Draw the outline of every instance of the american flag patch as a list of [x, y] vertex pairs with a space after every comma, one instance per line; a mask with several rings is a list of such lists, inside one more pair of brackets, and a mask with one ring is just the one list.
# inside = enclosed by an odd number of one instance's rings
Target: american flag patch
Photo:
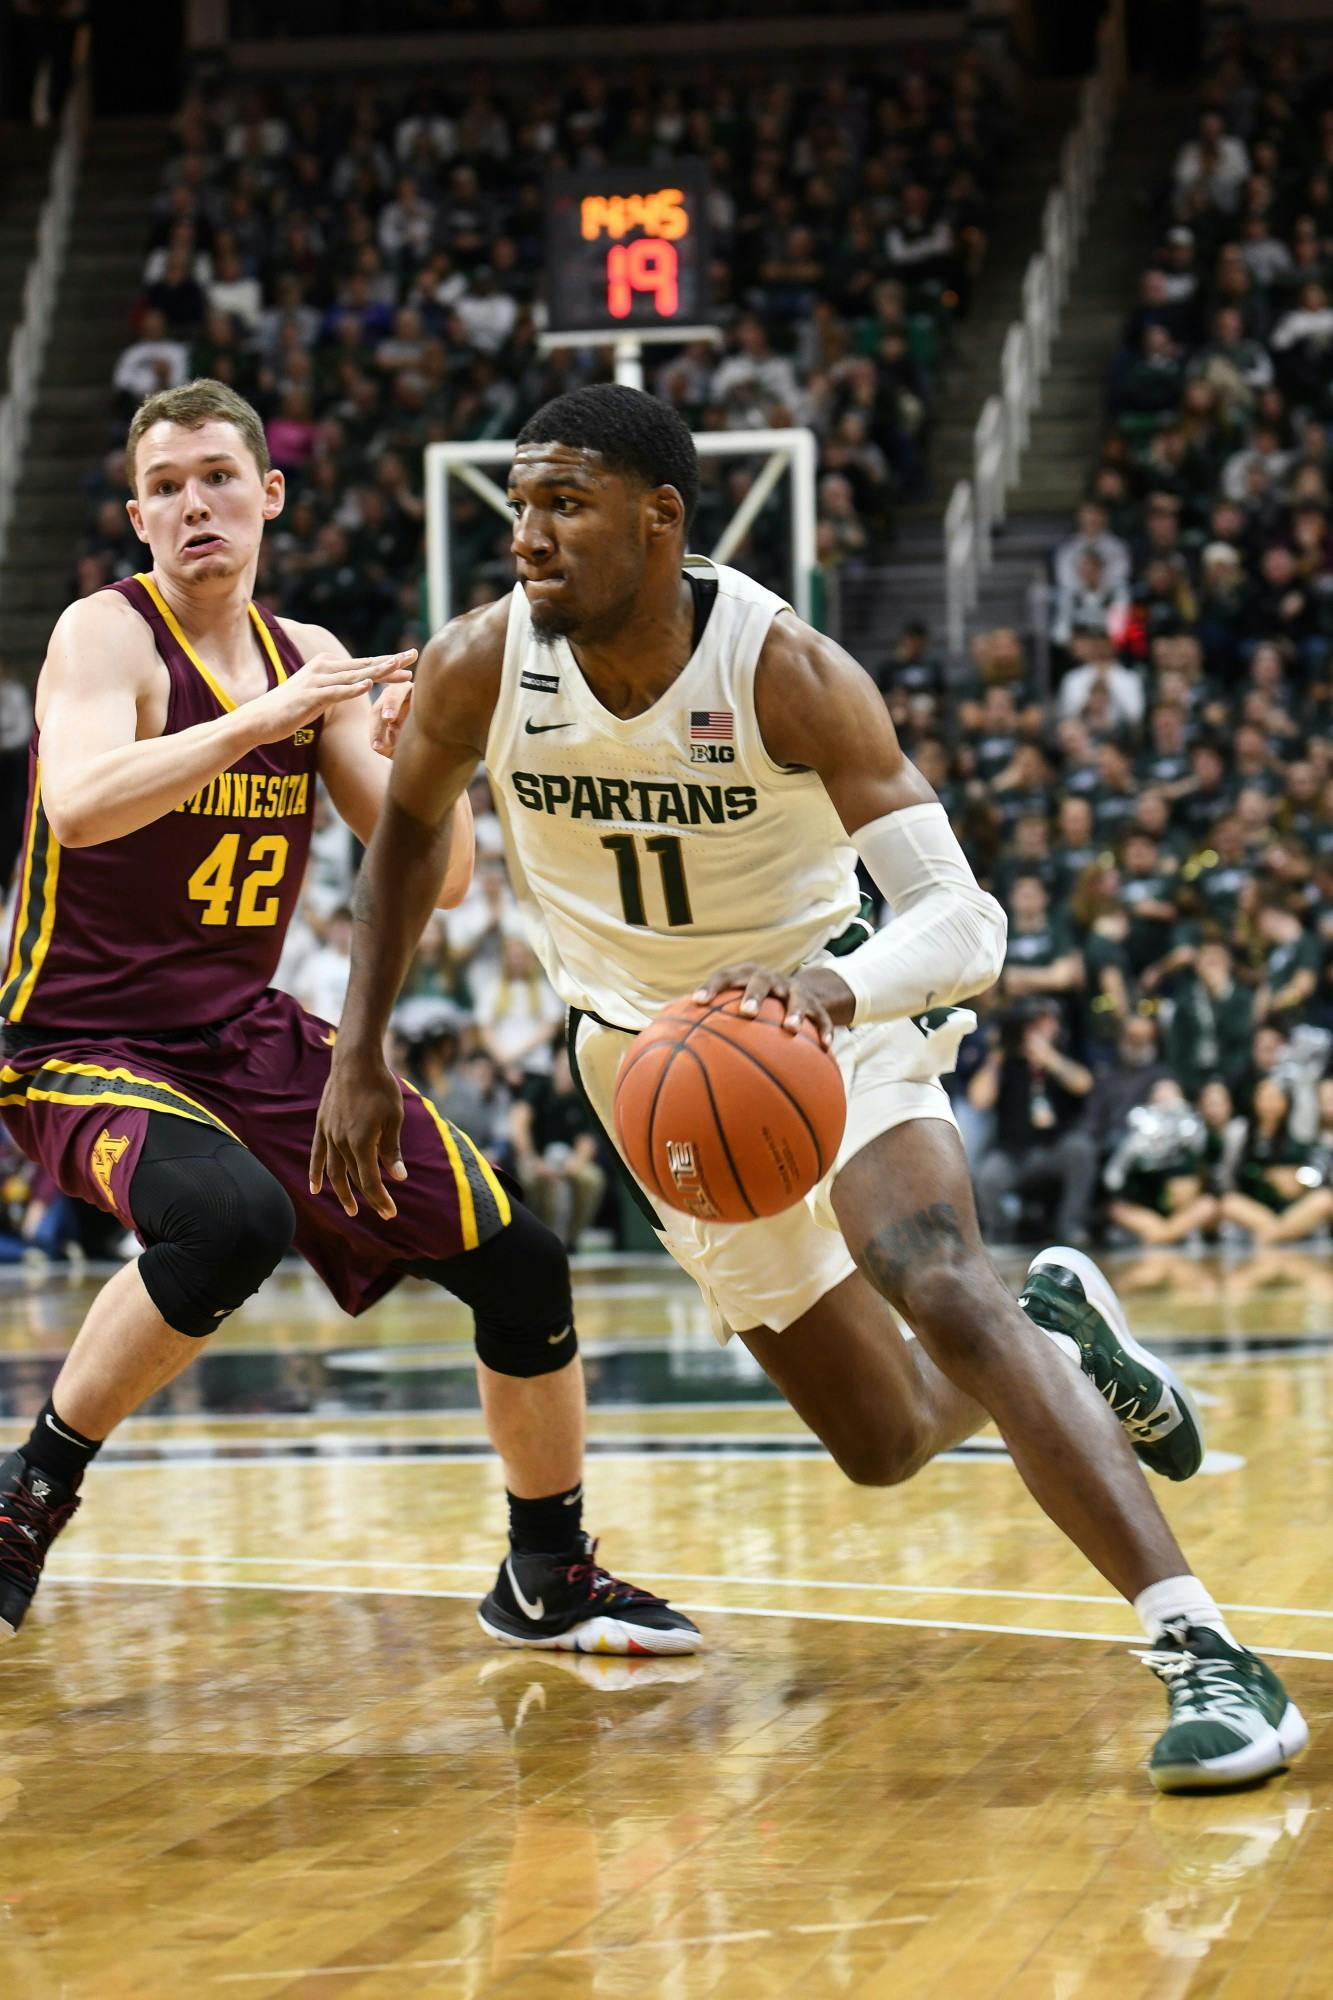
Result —
[[732, 711], [690, 711], [690, 742], [732, 742], [734, 738], [734, 717]]

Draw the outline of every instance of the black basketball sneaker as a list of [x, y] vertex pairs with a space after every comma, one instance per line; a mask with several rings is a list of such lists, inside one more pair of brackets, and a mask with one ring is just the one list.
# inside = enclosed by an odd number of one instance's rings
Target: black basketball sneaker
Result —
[[647, 1591], [609, 1575], [596, 1561], [597, 1543], [584, 1534], [577, 1554], [510, 1553], [500, 1568], [495, 1586], [477, 1610], [482, 1629], [504, 1644], [548, 1650], [627, 1655], [693, 1654], [702, 1644], [700, 1632], [687, 1617]]
[[0, 1464], [0, 1641], [17, 1634], [37, 1586], [50, 1545], [81, 1504], [77, 1494], [42, 1471], [31, 1467], [17, 1450]]

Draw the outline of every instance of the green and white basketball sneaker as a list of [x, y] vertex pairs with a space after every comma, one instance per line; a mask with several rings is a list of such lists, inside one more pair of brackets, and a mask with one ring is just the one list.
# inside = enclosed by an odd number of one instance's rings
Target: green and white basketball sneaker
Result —
[[1094, 1261], [1075, 1247], [1053, 1246], [1033, 1259], [1018, 1303], [1036, 1325], [1076, 1346], [1079, 1364], [1125, 1429], [1140, 1461], [1157, 1474], [1176, 1481], [1188, 1480], [1199, 1470], [1204, 1454], [1203, 1422], [1191, 1395], [1167, 1363], [1146, 1350], [1132, 1335], [1115, 1292]]
[[1162, 1792], [1216, 1790], [1255, 1783], [1280, 1771], [1308, 1746], [1308, 1727], [1275, 1672], [1253, 1652], [1231, 1645], [1211, 1627], [1171, 1626], [1155, 1648], [1139, 1656], [1167, 1687], [1170, 1721], [1150, 1756], [1151, 1782]]

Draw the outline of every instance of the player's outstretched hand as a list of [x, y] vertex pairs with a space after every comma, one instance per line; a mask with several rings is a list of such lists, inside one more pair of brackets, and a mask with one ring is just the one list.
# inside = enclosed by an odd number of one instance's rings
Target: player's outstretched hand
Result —
[[411, 667], [417, 656], [415, 648], [393, 654], [354, 659], [322, 655], [312, 657], [293, 675], [253, 703], [248, 712], [265, 723], [264, 741], [277, 741], [310, 723], [332, 707], [365, 694], [377, 683], [398, 684], [411, 682]]
[[410, 680], [403, 684], [387, 686], [372, 710], [370, 742], [373, 750], [389, 759], [394, 756], [412, 699], [413, 687]]
[[694, 992], [693, 999], [702, 1005], [726, 990], [741, 990], [740, 1012], [744, 1015], [756, 1014], [763, 999], [770, 996], [778, 998], [786, 1008], [782, 1028], [795, 1035], [804, 1021], [809, 1020], [815, 1027], [825, 1050], [831, 1046], [834, 1026], [849, 1025], [854, 1003], [850, 988], [833, 972], [820, 968], [807, 968], [791, 976], [749, 963], [720, 969]]
[[402, 1088], [380, 1054], [356, 1054], [335, 1043], [332, 1065], [318, 1111], [310, 1159], [309, 1182], [312, 1194], [319, 1194], [326, 1179], [347, 1214], [354, 1217], [359, 1211], [354, 1189], [359, 1189], [369, 1206], [383, 1219], [392, 1219], [398, 1210], [383, 1181], [382, 1172], [401, 1182], [408, 1177], [401, 1156]]

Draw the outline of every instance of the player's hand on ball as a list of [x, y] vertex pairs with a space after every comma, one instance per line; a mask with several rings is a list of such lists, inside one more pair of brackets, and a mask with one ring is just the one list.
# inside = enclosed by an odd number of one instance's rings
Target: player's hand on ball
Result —
[[836, 974], [821, 968], [807, 968], [791, 976], [752, 964], [743, 964], [720, 969], [693, 993], [694, 1000], [702, 1005], [726, 990], [742, 990], [741, 1014], [756, 1014], [763, 999], [773, 995], [786, 1007], [782, 1028], [795, 1035], [805, 1020], [813, 1024], [825, 1049], [830, 1047], [835, 1026], [850, 1025], [854, 1004], [852, 992]]
[[277, 741], [314, 721], [331, 707], [366, 694], [376, 683], [410, 684], [412, 663], [418, 658], [415, 648], [391, 654], [352, 659], [316, 654], [289, 678], [250, 705], [249, 713], [265, 724], [265, 741]]
[[372, 711], [370, 746], [379, 754], [391, 760], [396, 750], [412, 699], [413, 686], [410, 680], [404, 683], [387, 685]]
[[357, 1215], [356, 1188], [376, 1214], [387, 1221], [397, 1214], [396, 1206], [384, 1183], [383, 1172], [402, 1182], [407, 1176], [400, 1149], [403, 1109], [402, 1088], [380, 1055], [353, 1054], [336, 1044], [332, 1065], [319, 1106], [310, 1160], [309, 1181], [312, 1194], [320, 1193], [325, 1177], [348, 1216]]

